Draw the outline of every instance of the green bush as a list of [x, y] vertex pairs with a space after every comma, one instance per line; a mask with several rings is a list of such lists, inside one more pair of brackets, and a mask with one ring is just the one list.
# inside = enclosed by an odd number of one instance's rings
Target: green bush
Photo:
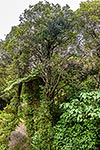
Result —
[[61, 109], [63, 109], [63, 113], [61, 116], [60, 120], [54, 128], [55, 128], [54, 145], [54, 149], [59, 150], [99, 150], [100, 144], [100, 103], [100, 91], [92, 91], [94, 92], [85, 93], [85, 92], [80, 94], [80, 96], [76, 99], [74, 99], [70, 102], [61, 104]]
[[3, 111], [0, 111], [0, 150], [8, 150], [8, 145], [10, 137], [11, 132], [15, 130], [15, 128], [18, 124], [19, 121], [18, 116], [15, 112], [15, 106], [13, 105], [16, 99], [13, 99], [9, 105], [7, 105]]
[[17, 119], [15, 119], [15, 116], [13, 114], [9, 113], [7, 115], [7, 113], [3, 111], [3, 112], [0, 113], [0, 150], [7, 150], [8, 148], [8, 144], [10, 135], [12, 130], [14, 130], [15, 126], [17, 123]]

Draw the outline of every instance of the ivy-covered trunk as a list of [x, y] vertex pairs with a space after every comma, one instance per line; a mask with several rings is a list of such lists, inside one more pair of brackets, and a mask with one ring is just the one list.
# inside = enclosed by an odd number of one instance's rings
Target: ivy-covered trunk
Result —
[[25, 108], [24, 115], [25, 119], [25, 123], [27, 130], [28, 135], [30, 140], [31, 149], [39, 149], [44, 150], [46, 149], [51, 150], [53, 137], [52, 122], [52, 117], [50, 113], [50, 111], [45, 99], [45, 96], [40, 87], [41, 83], [42, 84], [44, 83], [40, 81], [42, 81], [41, 78], [39, 78], [32, 81], [32, 80], [28, 82], [24, 83], [23, 96], [24, 94], [25, 99], [23, 99], [23, 104], [25, 105], [24, 110]]

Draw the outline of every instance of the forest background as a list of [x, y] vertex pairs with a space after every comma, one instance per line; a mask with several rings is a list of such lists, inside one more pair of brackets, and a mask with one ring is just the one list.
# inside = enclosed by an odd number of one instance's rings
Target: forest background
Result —
[[[89, 0], [80, 4], [80, 8], [75, 11], [71, 10], [67, 4], [63, 8], [58, 4], [52, 4], [46, 1], [44, 2], [40, 2], [33, 6], [30, 5], [20, 16], [20, 25], [12, 27], [11, 32], [6, 36], [5, 40], [0, 40], [0, 149], [5, 150], [46, 150], [84, 150], [88, 149], [99, 150], [100, 144], [100, 77], [100, 0]], [[18, 137], [15, 144], [11, 136], [11, 134], [20, 124], [25, 126], [27, 135], [23, 138]], [[9, 139], [11, 140], [9, 145]]]

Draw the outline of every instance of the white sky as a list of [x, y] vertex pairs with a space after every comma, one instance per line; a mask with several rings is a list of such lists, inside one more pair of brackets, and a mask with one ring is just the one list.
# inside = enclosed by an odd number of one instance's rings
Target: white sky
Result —
[[[0, 39], [4, 39], [7, 33], [8, 34], [10, 31], [12, 26], [15, 26], [19, 24], [19, 17], [26, 8], [28, 8], [29, 5], [33, 5], [37, 3], [38, 2], [40, 1], [38, 0], [0, 0]], [[75, 10], [79, 7], [79, 3], [82, 1], [86, 1], [84, 0], [46, 0], [49, 1], [51, 3], [58, 3], [62, 6], [65, 6], [63, 5], [67, 4], [69, 5], [71, 9]]]

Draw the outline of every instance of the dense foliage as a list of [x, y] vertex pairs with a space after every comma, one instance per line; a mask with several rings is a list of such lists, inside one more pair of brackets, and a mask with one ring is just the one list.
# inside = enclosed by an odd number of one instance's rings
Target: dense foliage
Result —
[[93, 91], [87, 93], [85, 92], [80, 94], [80, 95], [77, 99], [73, 99], [69, 102], [61, 104], [61, 106], [59, 106], [63, 109], [63, 113], [60, 118], [60, 119], [55, 127], [56, 133], [54, 137], [55, 137], [54, 144], [56, 145], [56, 149], [62, 150], [65, 149], [73, 150], [76, 149], [84, 149], [82, 150], [88, 149], [86, 150], [93, 149], [97, 149], [99, 150], [100, 144], [100, 126], [99, 128], [100, 120], [100, 91]]
[[[67, 4], [63, 8], [58, 4], [55, 5], [48, 2], [40, 2], [26, 9], [20, 17], [20, 23], [18, 26], [14, 26], [6, 37], [4, 41], [0, 40], [0, 149], [5, 150], [21, 149], [25, 149], [23, 140], [13, 141], [12, 135], [16, 133], [15, 137], [22, 138], [19, 136], [25, 137], [26, 145], [26, 149], [35, 150], [74, 150], [78, 149], [87, 150], [91, 149], [95, 150], [99, 150], [100, 144], [100, 91], [100, 43], [99, 45], [100, 37], [100, 0], [89, 0], [81, 3], [79, 9], [75, 11], [71, 10]], [[21, 124], [26, 130], [24, 134], [17, 132], [17, 127]], [[18, 142], [19, 144], [13, 145]]]

